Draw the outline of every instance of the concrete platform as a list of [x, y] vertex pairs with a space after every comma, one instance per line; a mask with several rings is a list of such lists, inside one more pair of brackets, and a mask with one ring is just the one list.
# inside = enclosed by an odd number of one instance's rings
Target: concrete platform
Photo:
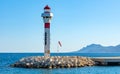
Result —
[[116, 66], [120, 65], [120, 57], [92, 57], [94, 58], [90, 58], [95, 62], [95, 65], [101, 65], [106, 66], [104, 65], [108, 66], [108, 65], [112, 66], [116, 65]]

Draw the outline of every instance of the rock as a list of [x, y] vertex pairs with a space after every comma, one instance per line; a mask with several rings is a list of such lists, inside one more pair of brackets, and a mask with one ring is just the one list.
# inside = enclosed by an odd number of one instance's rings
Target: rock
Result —
[[26, 57], [21, 59], [17, 62], [9, 66], [13, 67], [17, 67], [30, 68], [50, 68], [48, 69], [55, 68], [65, 68], [78, 67], [89, 66], [93, 66], [95, 64], [94, 61], [93, 62], [90, 58], [77, 56], [52, 56], [48, 58], [46, 58], [43, 56], [33, 56], [29, 57]]

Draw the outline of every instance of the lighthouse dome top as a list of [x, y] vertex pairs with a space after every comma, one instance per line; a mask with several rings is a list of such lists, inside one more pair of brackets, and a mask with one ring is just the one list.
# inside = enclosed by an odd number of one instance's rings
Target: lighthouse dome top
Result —
[[43, 8], [49, 10], [51, 8], [47, 5]]

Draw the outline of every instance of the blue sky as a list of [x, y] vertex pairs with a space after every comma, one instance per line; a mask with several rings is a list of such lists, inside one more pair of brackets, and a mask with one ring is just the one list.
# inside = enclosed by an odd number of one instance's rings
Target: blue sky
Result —
[[69, 52], [78, 50], [88, 45], [93, 43], [96, 44], [100, 44], [106, 46], [112, 45], [114, 46], [120, 44], [120, 0], [0, 0], [0, 52], [43, 52], [44, 50], [44, 44], [43, 46], [44, 40], [44, 28], [43, 21], [41, 17], [41, 13], [43, 13], [43, 10], [44, 6], [48, 4], [51, 8], [52, 13], [53, 11], [54, 16], [51, 23], [51, 52], [56, 52], [57, 50], [57, 42], [60, 40], [62, 44], [63, 48], [59, 48], [61, 53], [62, 52]]

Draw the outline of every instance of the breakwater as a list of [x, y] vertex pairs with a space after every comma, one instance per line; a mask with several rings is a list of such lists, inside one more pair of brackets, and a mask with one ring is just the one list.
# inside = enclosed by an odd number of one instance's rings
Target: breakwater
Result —
[[74, 56], [52, 56], [48, 58], [46, 58], [43, 56], [33, 56], [29, 57], [26, 57], [21, 59], [15, 63], [10, 66], [15, 67], [30, 68], [66, 68], [77, 67], [92, 66], [95, 64], [94, 61], [93, 62], [90, 58], [86, 57]]

